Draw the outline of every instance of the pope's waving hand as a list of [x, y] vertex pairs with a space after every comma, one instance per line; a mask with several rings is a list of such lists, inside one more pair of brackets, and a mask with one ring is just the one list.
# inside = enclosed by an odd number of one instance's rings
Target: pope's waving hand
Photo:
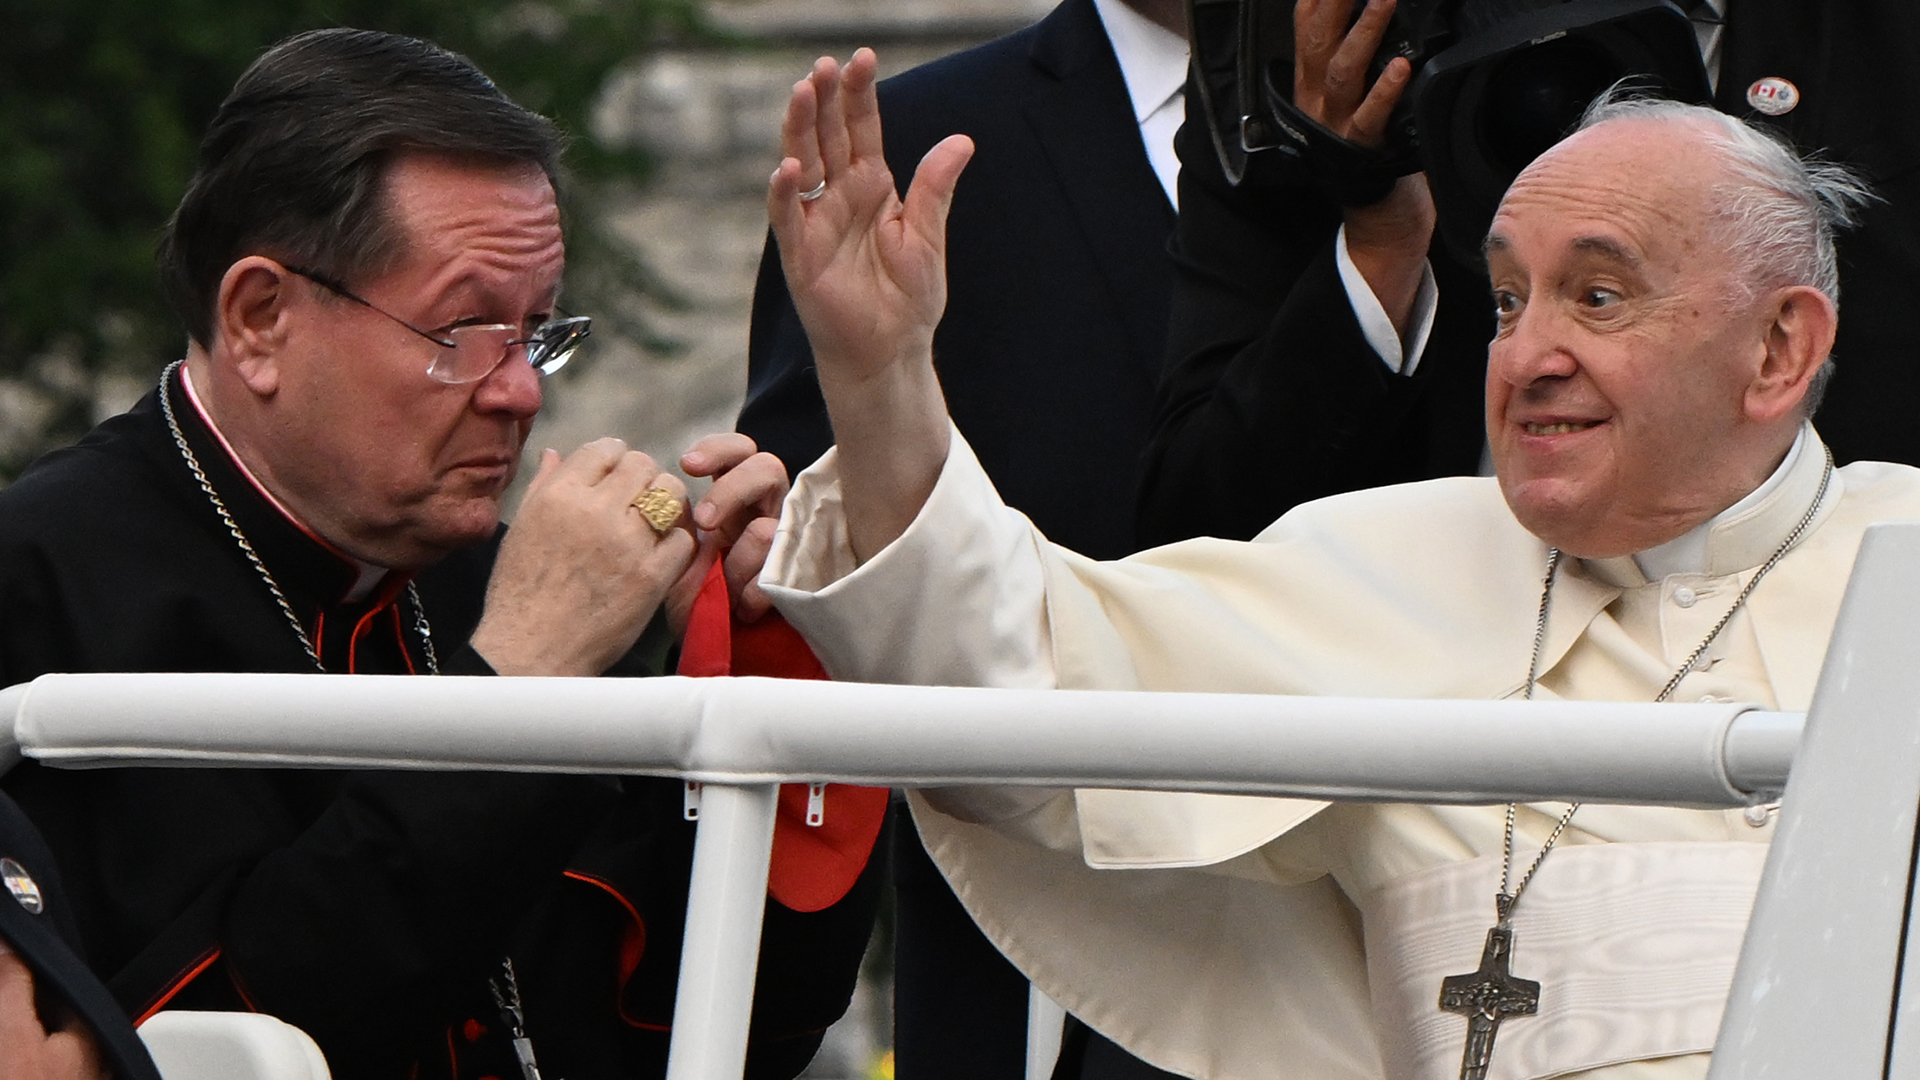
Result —
[[974, 151], [970, 138], [954, 134], [936, 145], [921, 162], [904, 202], [884, 158], [875, 83], [877, 60], [871, 49], [859, 49], [844, 68], [824, 57], [793, 90], [783, 125], [781, 162], [770, 180], [769, 213], [788, 283], [813, 348], [819, 379], [838, 444], [845, 507], [853, 549], [863, 560], [887, 545], [912, 521], [940, 474], [948, 450], [949, 422], [932, 361], [932, 339], [946, 301], [945, 223], [958, 177]]

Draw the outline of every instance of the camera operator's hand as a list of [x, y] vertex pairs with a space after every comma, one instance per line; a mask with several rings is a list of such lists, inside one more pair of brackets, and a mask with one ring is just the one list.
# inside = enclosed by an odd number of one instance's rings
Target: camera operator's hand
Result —
[[1403, 57], [1392, 59], [1372, 88], [1366, 85], [1366, 74], [1396, 7], [1395, 0], [1370, 0], [1350, 30], [1346, 27], [1355, 0], [1298, 0], [1294, 10], [1295, 50], [1293, 103], [1324, 127], [1351, 142], [1368, 147], [1383, 146], [1389, 117], [1411, 79], [1411, 64]]
[[[1401, 56], [1391, 60], [1371, 88], [1365, 84], [1367, 70], [1395, 10], [1395, 0], [1368, 0], [1358, 20], [1346, 28], [1354, 0], [1298, 0], [1294, 10], [1295, 30], [1294, 103], [1326, 128], [1351, 142], [1372, 148], [1383, 145], [1390, 115], [1411, 81], [1411, 64]], [[1437, 217], [1424, 175], [1417, 174], [1400, 178], [1386, 197], [1368, 206], [1344, 208], [1348, 254], [1405, 341]]]

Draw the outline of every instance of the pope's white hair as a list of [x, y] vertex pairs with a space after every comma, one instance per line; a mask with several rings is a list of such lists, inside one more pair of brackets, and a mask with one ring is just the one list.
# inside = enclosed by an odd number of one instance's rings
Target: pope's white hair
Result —
[[[1749, 302], [1771, 288], [1804, 284], [1818, 289], [1838, 307], [1840, 291], [1835, 231], [1857, 224], [1860, 209], [1876, 198], [1863, 180], [1846, 166], [1802, 155], [1779, 135], [1712, 108], [1643, 96], [1618, 83], [1590, 104], [1577, 130], [1583, 131], [1611, 121], [1634, 120], [1684, 123], [1701, 132], [1729, 174], [1711, 190], [1718, 207], [1712, 231], [1732, 259], [1735, 299]], [[1816, 408], [1832, 372], [1830, 359], [1810, 387], [1807, 414]]]

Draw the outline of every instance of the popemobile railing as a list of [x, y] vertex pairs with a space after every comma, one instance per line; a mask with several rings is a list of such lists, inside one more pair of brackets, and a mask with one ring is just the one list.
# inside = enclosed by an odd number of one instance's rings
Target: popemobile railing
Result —
[[1233, 695], [931, 688], [753, 679], [547, 679], [285, 675], [53, 675], [0, 691], [1, 770], [24, 755], [56, 768], [156, 766], [500, 770], [683, 777], [703, 784], [668, 1080], [732, 1080], [742, 1075], [778, 783], [821, 781], [911, 787], [993, 784], [1181, 790], [1361, 801], [1457, 803], [1551, 800], [1728, 807], [1785, 798], [1713, 1062], [1713, 1079], [1920, 1077], [1920, 994], [1903, 995], [1920, 784], [1920, 523], [1869, 530], [1809, 714], [1769, 712], [1748, 705], [1374, 700]]

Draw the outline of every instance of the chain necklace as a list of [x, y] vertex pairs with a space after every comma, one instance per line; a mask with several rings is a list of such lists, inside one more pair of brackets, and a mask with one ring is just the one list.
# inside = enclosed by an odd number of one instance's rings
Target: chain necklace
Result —
[[[327, 673], [315, 646], [276, 580], [249, 541], [216, 491], [184, 436], [170, 401], [168, 382], [184, 361], [175, 361], [161, 374], [159, 400], [170, 434], [185, 463], [243, 554], [259, 575], [309, 659], [320, 673]], [[415, 583], [408, 581], [407, 592], [414, 615], [414, 629], [422, 644], [423, 652], [429, 674], [440, 674], [430, 626]]]
[[[1541, 984], [1511, 976], [1510, 962], [1513, 945], [1512, 914], [1520, 898], [1582, 804], [1575, 802], [1562, 814], [1518, 884], [1511, 883], [1516, 807], [1512, 802], [1506, 806], [1503, 840], [1501, 886], [1495, 897], [1496, 924], [1489, 932], [1478, 971], [1444, 978], [1439, 1003], [1443, 1011], [1467, 1015], [1470, 1024], [1462, 1061], [1461, 1080], [1485, 1080], [1498, 1027], [1506, 1017], [1537, 1014]], [[1821, 482], [1807, 510], [1779, 546], [1764, 561], [1727, 610], [1677, 668], [1653, 701], [1666, 702], [1752, 595], [1759, 584], [1806, 533], [1825, 498], [1835, 469], [1831, 451], [1827, 450]], [[1538, 683], [1553, 586], [1563, 556], [1559, 548], [1549, 548], [1524, 696], [1531, 701]]]
[[[167, 383], [183, 361], [175, 361], [161, 376], [159, 398], [165, 421], [182, 458], [247, 560], [256, 570], [314, 667], [324, 675], [326, 670], [311, 639], [294, 612], [286, 596], [217, 493], [184, 436], [171, 404]], [[519, 987], [510, 956], [502, 959], [503, 980], [489, 979], [489, 987], [508, 1027], [509, 1036], [525, 1080], [541, 1080], [532, 1044], [526, 1033]], [[409, 580], [407, 592], [415, 616], [414, 628], [421, 642], [428, 672], [434, 676], [440, 673], [430, 625], [415, 584]]]
[[[324, 675], [326, 670], [311, 639], [294, 612], [286, 596], [217, 493], [186, 440], [171, 405], [167, 382], [183, 362], [175, 361], [161, 376], [159, 399], [168, 428], [182, 458], [247, 560], [251, 563], [285, 617], [290, 628], [316, 669]], [[525, 1028], [525, 1016], [516, 974], [510, 957], [502, 957], [502, 977], [488, 980], [489, 988], [507, 1026], [511, 1044], [525, 1080], [542, 1080], [534, 1050]], [[414, 628], [419, 638], [429, 674], [440, 675], [431, 629], [415, 583], [408, 581], [407, 592], [414, 614]]]

